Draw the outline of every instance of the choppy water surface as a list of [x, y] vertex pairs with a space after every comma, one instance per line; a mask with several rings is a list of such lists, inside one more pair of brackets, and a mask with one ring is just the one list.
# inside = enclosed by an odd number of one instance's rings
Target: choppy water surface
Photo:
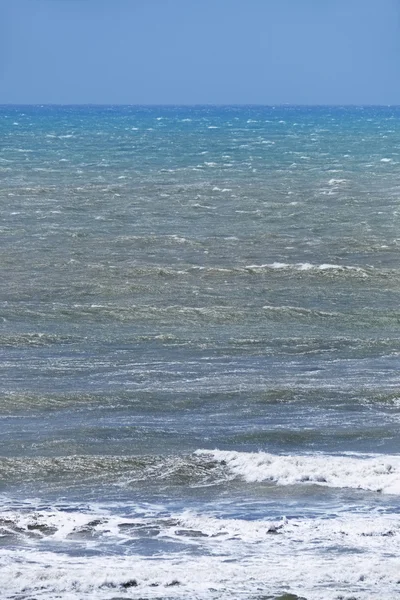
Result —
[[400, 108], [201, 107], [0, 107], [0, 369], [0, 583], [2, 598], [18, 600], [69, 600], [277, 598], [287, 593], [310, 600], [389, 599], [399, 594], [400, 516], [399, 378], [400, 324]]

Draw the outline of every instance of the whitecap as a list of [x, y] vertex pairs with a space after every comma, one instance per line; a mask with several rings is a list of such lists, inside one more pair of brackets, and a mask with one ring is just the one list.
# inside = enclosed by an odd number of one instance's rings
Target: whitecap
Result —
[[347, 180], [345, 179], [337, 179], [333, 178], [328, 181], [329, 186], [330, 185], [334, 185], [343, 184], [347, 182]]
[[256, 453], [216, 450], [212, 451], [198, 450], [196, 454], [205, 454], [226, 465], [232, 474], [242, 478], [248, 482], [256, 482], [269, 481], [281, 485], [298, 485], [311, 484], [339, 488], [349, 488], [383, 492], [390, 494], [400, 494], [400, 456], [394, 455], [357, 455], [347, 456], [318, 454], [306, 455], [277, 455], [261, 452]]

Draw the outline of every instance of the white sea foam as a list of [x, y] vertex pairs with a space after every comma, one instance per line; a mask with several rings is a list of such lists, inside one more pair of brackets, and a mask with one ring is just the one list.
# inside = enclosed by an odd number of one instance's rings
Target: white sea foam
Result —
[[329, 185], [333, 186], [341, 184], [343, 184], [347, 183], [347, 180], [345, 179], [339, 179], [331, 178], [328, 182]]
[[329, 271], [327, 270], [342, 272], [349, 271], [353, 271], [358, 273], [364, 277], [368, 275], [365, 269], [355, 266], [349, 265], [329, 264], [331, 263], [314, 264], [306, 262], [304, 263], [285, 263], [276, 261], [272, 263], [246, 265], [244, 269], [255, 270], [269, 269], [278, 270], [312, 271]]
[[169, 514], [167, 519], [163, 508], [164, 517], [157, 516], [156, 506], [140, 507], [140, 516], [122, 517], [96, 507], [92, 510], [79, 511], [54, 509], [46, 510], [0, 511], [0, 536], [15, 534], [38, 540], [46, 538], [50, 542], [76, 543], [77, 536], [86, 533], [88, 539], [93, 539], [96, 534], [98, 540], [114, 542], [142, 537], [143, 528], [150, 527], [161, 536], [177, 539], [183, 535], [187, 538], [197, 539], [200, 533], [203, 537], [232, 539], [233, 536], [245, 542], [263, 541], [266, 535], [281, 530], [287, 521], [283, 519], [275, 521], [262, 520], [250, 521], [235, 519], [227, 519], [186, 511], [182, 513]]
[[188, 241], [185, 237], [179, 236], [176, 234], [170, 234], [172, 235], [167, 235], [166, 237], [171, 239], [180, 244], [183, 244], [188, 242]]
[[[309, 600], [332, 600], [357, 594], [358, 600], [395, 598], [398, 591], [398, 557], [400, 549], [400, 518], [396, 515], [364, 514], [356, 515], [345, 514], [336, 518], [286, 519], [275, 521], [234, 519], [192, 512], [156, 516], [149, 514], [134, 518], [124, 518], [107, 515], [102, 511], [79, 516], [75, 513], [58, 515], [41, 513], [17, 520], [16, 524], [32, 533], [38, 525], [47, 527], [60, 526], [58, 535], [50, 533], [45, 547], [36, 538], [23, 550], [0, 550], [0, 583], [3, 599], [39, 597], [48, 600], [110, 600], [117, 597], [126, 598], [151, 597], [208, 599], [250, 597], [291, 592], [305, 597]], [[76, 556], [49, 550], [49, 543], [60, 544], [71, 537], [71, 525], [76, 524], [75, 531], [84, 530], [84, 520], [95, 532], [107, 537], [121, 536], [120, 542], [125, 549], [124, 553]], [[134, 539], [143, 527], [150, 527], [152, 534], [168, 544], [168, 550], [149, 557], [135, 553], [135, 545], [129, 544], [129, 538]], [[98, 541], [94, 534], [85, 547], [94, 549]], [[6, 513], [3, 518], [13, 521], [14, 516]], [[181, 551], [182, 543], [186, 544], [186, 552]]]
[[216, 450], [208, 451], [199, 450], [196, 454], [205, 454], [220, 462], [226, 464], [231, 473], [249, 482], [258, 482], [269, 481], [281, 485], [313, 484], [336, 488], [350, 488], [377, 491], [389, 494], [400, 494], [400, 456], [395, 455], [387, 456], [365, 456], [361, 455], [343, 456], [316, 454], [310, 455], [275, 455], [263, 452], [255, 453]]
[[268, 311], [274, 311], [278, 313], [283, 313], [281, 312], [296, 314], [305, 316], [309, 316], [332, 317], [339, 317], [341, 313], [318, 310], [309, 309], [302, 307], [298, 307], [291, 305], [280, 305], [276, 306], [272, 305], [265, 305], [261, 308]]
[[[212, 189], [212, 191], [218, 191], [223, 193], [230, 192], [233, 190], [230, 188], [221, 188], [217, 186], [214, 186]], [[226, 166], [225, 164], [224, 166]]]

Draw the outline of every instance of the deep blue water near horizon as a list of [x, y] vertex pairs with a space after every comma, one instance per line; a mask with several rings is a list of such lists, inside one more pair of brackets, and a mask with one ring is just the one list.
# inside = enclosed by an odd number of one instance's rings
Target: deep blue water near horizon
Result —
[[390, 599], [399, 594], [400, 509], [399, 394], [400, 312], [400, 107], [124, 106], [0, 106], [0, 354], [0, 476], [0, 583], [2, 598], [17, 600], [69, 600], [277, 598], [286, 593], [309, 600]]

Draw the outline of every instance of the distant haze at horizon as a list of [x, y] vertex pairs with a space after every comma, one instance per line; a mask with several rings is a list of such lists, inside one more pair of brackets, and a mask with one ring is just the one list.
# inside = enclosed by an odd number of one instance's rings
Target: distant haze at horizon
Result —
[[239, 0], [191, 3], [180, 0], [162, 1], [118, 0], [0, 0], [0, 104], [35, 104], [182, 105], [205, 104], [223, 105], [242, 104], [269, 105], [400, 105], [399, 40], [400, 3], [396, 0], [339, 0], [323, 4], [310, 0], [251, 0], [245, 4]]

